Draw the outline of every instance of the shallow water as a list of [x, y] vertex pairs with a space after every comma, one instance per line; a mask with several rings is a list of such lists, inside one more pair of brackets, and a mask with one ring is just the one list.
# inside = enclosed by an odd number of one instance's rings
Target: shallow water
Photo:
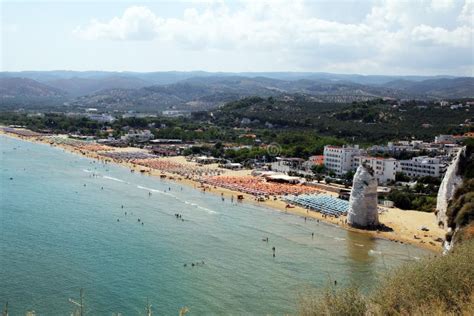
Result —
[[[155, 314], [176, 315], [180, 307], [187, 306], [190, 311], [188, 315], [217, 314], [276, 314], [291, 313], [296, 310], [297, 296], [311, 287], [321, 287], [336, 279], [340, 285], [354, 282], [367, 289], [390, 267], [428, 255], [427, 251], [410, 246], [371, 238], [326, 224], [303, 220], [299, 217], [245, 203], [222, 202], [220, 197], [154, 177], [132, 173], [124, 167], [101, 163], [42, 144], [35, 144], [0, 136], [0, 305], [8, 300], [12, 316], [33, 308], [39, 315], [65, 315], [73, 310], [68, 298], [77, 298], [81, 287], [85, 289], [86, 307], [89, 315], [108, 315], [119, 312], [125, 315], [142, 315], [148, 297]], [[272, 246], [276, 246], [276, 258], [272, 257]], [[181, 213], [184, 221], [177, 219], [175, 213]], [[193, 268], [190, 263], [203, 262]], [[262, 237], [269, 237], [268, 243], [262, 241]]]

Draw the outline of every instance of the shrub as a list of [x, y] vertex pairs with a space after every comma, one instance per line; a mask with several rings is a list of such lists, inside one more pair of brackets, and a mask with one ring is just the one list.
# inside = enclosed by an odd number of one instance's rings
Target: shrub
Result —
[[474, 241], [469, 241], [459, 245], [448, 255], [431, 259], [425, 259], [418, 262], [410, 263], [392, 271], [386, 279], [382, 281], [375, 291], [373, 301], [379, 308], [379, 312], [385, 315], [412, 314], [419, 308], [428, 309], [433, 302], [445, 310], [460, 313], [464, 310], [464, 303], [470, 301], [474, 292]]
[[300, 297], [299, 314], [303, 316], [332, 315], [345, 315], [349, 316], [364, 315], [367, 311], [367, 305], [366, 298], [362, 295], [357, 286], [351, 285], [352, 286], [338, 288], [335, 286], [327, 286], [322, 293], [313, 293], [313, 295]]
[[368, 296], [364, 296], [355, 285], [344, 288], [326, 287], [323, 291], [316, 294], [300, 298], [299, 314], [303, 316], [326, 315], [474, 315], [474, 239], [458, 244], [448, 255], [432, 258], [428, 258], [415, 262], [408, 263], [390, 272]]

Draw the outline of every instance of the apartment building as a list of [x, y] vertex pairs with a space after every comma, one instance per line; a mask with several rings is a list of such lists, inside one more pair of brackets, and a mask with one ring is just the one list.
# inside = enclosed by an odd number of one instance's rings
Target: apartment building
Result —
[[396, 176], [397, 172], [401, 171], [400, 165], [399, 161], [393, 158], [386, 158], [363, 156], [355, 156], [353, 159], [352, 169], [356, 170], [359, 165], [363, 164], [373, 169], [375, 176], [379, 184], [384, 184], [390, 181], [394, 181]]
[[409, 160], [402, 160], [398, 163], [400, 163], [401, 171], [402, 172], [411, 177], [421, 177], [423, 176], [442, 177], [446, 169], [447, 165], [441, 158], [437, 157], [419, 156], [420, 157], [415, 157]]
[[337, 146], [324, 146], [324, 164], [327, 170], [334, 172], [337, 176], [341, 176], [345, 174], [352, 169], [353, 161], [353, 156], [361, 156], [362, 152], [357, 144], [356, 146], [345, 146], [341, 147]]

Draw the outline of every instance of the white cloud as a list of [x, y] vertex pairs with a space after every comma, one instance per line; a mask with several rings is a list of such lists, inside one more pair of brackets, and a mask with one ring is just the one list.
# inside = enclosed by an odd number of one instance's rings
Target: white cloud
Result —
[[473, 43], [473, 37], [472, 28], [466, 26], [462, 26], [450, 31], [443, 28], [437, 27], [433, 27], [425, 25], [420, 25], [413, 29], [412, 34], [414, 40], [428, 44], [437, 45], [445, 45], [453, 47], [461, 47], [468, 48], [472, 47]]
[[453, 0], [432, 0], [431, 3], [431, 8], [436, 11], [442, 11], [450, 9], [454, 7], [455, 1]]
[[116, 17], [108, 22], [100, 22], [96, 20], [92, 20], [86, 27], [78, 27], [74, 32], [81, 37], [89, 40], [102, 39], [125, 40], [151, 40], [157, 36], [162, 20], [146, 7], [138, 6], [133, 6], [127, 9], [126, 9], [122, 17]]
[[459, 15], [458, 20], [463, 23], [470, 25], [472, 29], [472, 27], [474, 22], [474, 0], [466, 0], [462, 8], [461, 14]]
[[[422, 56], [422, 52], [426, 51], [450, 58], [458, 56], [468, 56], [463, 59], [457, 58], [458, 66], [466, 65], [472, 68], [473, 57], [466, 54], [466, 50], [472, 50], [473, 40], [472, 11], [474, 7], [472, 0], [466, 0], [464, 4], [453, 0], [424, 0], [408, 2], [396, 0], [376, 1], [359, 22], [345, 23], [324, 17], [324, 11], [314, 12], [308, 9], [310, 3], [300, 0], [294, 1], [244, 0], [237, 6], [228, 6], [222, 1], [209, 0], [202, 6], [185, 10], [181, 17], [163, 18], [146, 7], [134, 6], [125, 10], [123, 14], [108, 21], [92, 21], [87, 25], [78, 27], [74, 32], [83, 39], [92, 40], [106, 39], [124, 41], [136, 40], [165, 42], [179, 49], [202, 51], [241, 51], [245, 53], [267, 53], [279, 61], [285, 61], [293, 67], [320, 69], [359, 68], [359, 73], [365, 67], [376, 70], [386, 69], [391, 64], [400, 62], [399, 68], [409, 64], [399, 56]], [[436, 68], [447, 61], [434, 59], [429, 66]], [[344, 3], [339, 3], [340, 7], [344, 9]]]

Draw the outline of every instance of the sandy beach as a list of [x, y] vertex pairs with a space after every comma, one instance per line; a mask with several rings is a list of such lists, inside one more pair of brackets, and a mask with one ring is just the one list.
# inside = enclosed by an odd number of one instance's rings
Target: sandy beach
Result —
[[[202, 178], [195, 175], [186, 177], [179, 174], [171, 173], [161, 170], [149, 168], [126, 160], [104, 157], [99, 153], [108, 152], [147, 152], [136, 148], [118, 148], [87, 143], [74, 140], [70, 142], [55, 142], [51, 138], [43, 136], [26, 136], [0, 130], [1, 134], [22, 139], [23, 140], [48, 144], [79, 155], [109, 163], [115, 163], [126, 167], [135, 172], [168, 179], [213, 194], [219, 195], [226, 199], [234, 199], [237, 203], [237, 195], [243, 195], [243, 203], [252, 203], [271, 208], [277, 211], [290, 213], [298, 216], [305, 217], [309, 220], [317, 220], [342, 227], [345, 229], [369, 235], [375, 238], [380, 238], [402, 243], [406, 243], [425, 248], [440, 253], [442, 244], [440, 240], [444, 238], [445, 232], [437, 226], [434, 213], [401, 210], [396, 208], [388, 208], [380, 207], [384, 210], [380, 214], [380, 222], [394, 230], [392, 231], [369, 231], [352, 228], [345, 224], [345, 215], [338, 218], [328, 216], [296, 206], [292, 208], [286, 208], [287, 204], [280, 196], [275, 199], [273, 196], [260, 202], [252, 195], [215, 186], [206, 185], [201, 182]], [[234, 177], [249, 177], [251, 170], [238, 170], [234, 171], [219, 168], [217, 164], [205, 165], [203, 172], [209, 172], [212, 168], [212, 172], [219, 173]], [[164, 163], [176, 164], [178, 166], [184, 166], [190, 170], [197, 170], [204, 167], [188, 161], [182, 156], [155, 158]], [[319, 191], [322, 193], [335, 196], [334, 192]], [[429, 231], [423, 231], [420, 227], [425, 227]]]

